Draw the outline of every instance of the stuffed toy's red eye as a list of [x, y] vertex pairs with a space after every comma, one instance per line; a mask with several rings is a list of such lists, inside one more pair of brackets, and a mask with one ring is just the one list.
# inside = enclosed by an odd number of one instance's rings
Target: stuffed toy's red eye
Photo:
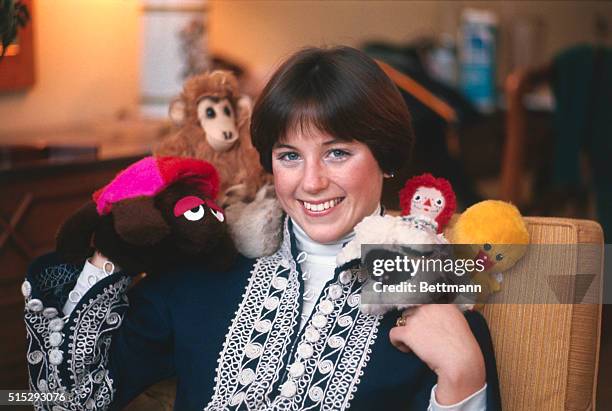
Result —
[[[195, 196], [186, 196], [177, 201], [174, 207], [174, 214], [176, 218], [188, 212], [194, 213], [198, 213], [199, 211], [198, 207], [206, 203], [205, 201]], [[202, 218], [204, 210], [202, 206], [202, 215], [198, 219]], [[189, 221], [194, 221], [193, 219]]]
[[211, 212], [215, 218], [221, 222], [225, 221], [224, 220], [224, 216], [223, 212], [213, 209], [211, 209]]

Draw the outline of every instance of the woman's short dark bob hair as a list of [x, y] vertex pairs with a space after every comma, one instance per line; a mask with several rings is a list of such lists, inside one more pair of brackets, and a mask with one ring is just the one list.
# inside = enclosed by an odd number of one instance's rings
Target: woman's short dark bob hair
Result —
[[275, 144], [285, 138], [288, 132], [297, 129], [303, 132], [313, 128], [336, 138], [347, 141], [356, 140], [367, 145], [384, 173], [392, 173], [401, 169], [408, 161], [411, 155], [414, 138], [410, 115], [404, 100], [393, 83], [376, 63], [364, 53], [351, 47], [335, 47], [330, 49], [312, 48], [304, 49], [289, 57], [275, 72], [257, 100], [253, 110], [251, 129], [252, 142], [260, 155], [260, 161], [266, 171], [272, 172], [272, 150]]

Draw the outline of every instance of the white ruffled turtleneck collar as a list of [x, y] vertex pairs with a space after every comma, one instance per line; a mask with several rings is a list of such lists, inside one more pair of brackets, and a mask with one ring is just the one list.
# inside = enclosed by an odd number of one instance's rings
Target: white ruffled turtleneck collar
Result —
[[[300, 329], [304, 326], [306, 322], [313, 310], [316, 302], [326, 283], [334, 277], [334, 272], [336, 265], [336, 257], [341, 251], [343, 247], [355, 237], [354, 230], [343, 237], [333, 242], [324, 244], [313, 241], [300, 226], [296, 222], [292, 220], [292, 232], [296, 240], [296, 245], [301, 257], [300, 260], [300, 266], [304, 283], [303, 302]], [[371, 215], [380, 215], [381, 211], [381, 206], [379, 205]]]
[[[296, 222], [292, 220], [293, 233], [295, 237], [298, 251], [303, 252], [310, 256], [331, 257], [336, 257], [343, 247], [345, 245], [350, 241], [354, 239], [355, 235], [354, 231], [350, 232], [343, 237], [333, 242], [324, 244], [316, 242], [309, 237], [306, 233]], [[371, 215], [380, 215], [381, 211], [380, 203]]]
[[306, 233], [296, 222], [292, 220], [293, 233], [296, 241], [297, 249], [301, 252], [305, 252], [308, 256], [327, 257], [335, 257], [340, 252], [344, 245], [356, 236], [353, 230], [338, 240], [333, 242], [324, 244], [316, 242], [309, 237]]

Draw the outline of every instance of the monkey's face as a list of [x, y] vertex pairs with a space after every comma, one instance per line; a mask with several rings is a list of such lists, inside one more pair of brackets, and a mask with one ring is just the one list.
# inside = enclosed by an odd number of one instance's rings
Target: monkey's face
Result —
[[232, 147], [239, 137], [236, 123], [236, 115], [230, 101], [226, 98], [221, 99], [212, 97], [205, 97], [198, 102], [197, 107], [197, 111], [199, 122], [205, 133], [207, 141], [214, 150], [218, 152], [227, 151]]

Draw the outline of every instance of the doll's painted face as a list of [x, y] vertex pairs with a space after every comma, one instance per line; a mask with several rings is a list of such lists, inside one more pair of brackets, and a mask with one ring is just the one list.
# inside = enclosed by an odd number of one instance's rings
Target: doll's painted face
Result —
[[313, 240], [320, 243], [328, 243], [338, 240], [348, 233], [365, 217], [373, 213], [380, 201], [382, 189], [383, 173], [368, 146], [358, 141], [342, 141], [314, 129], [305, 134], [295, 131], [290, 131], [285, 138], [274, 146], [272, 153], [272, 165], [277, 198], [285, 211], [306, 233]]
[[440, 190], [432, 187], [419, 187], [414, 194], [411, 201], [411, 205], [410, 214], [413, 215], [424, 216], [429, 218], [435, 220], [445, 207], [446, 203], [443, 195]]

